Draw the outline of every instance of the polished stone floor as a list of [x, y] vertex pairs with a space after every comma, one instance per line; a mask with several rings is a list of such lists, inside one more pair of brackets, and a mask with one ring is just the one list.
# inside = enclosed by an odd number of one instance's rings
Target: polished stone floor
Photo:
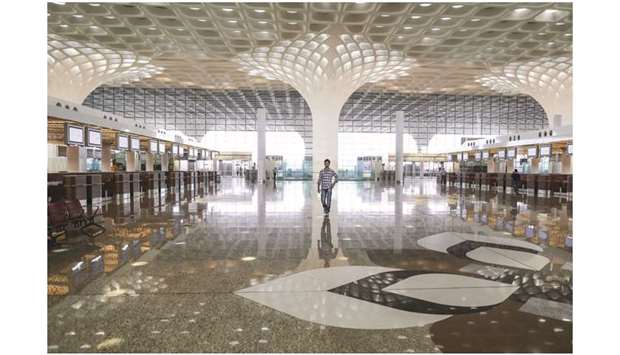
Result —
[[438, 187], [431, 179], [408, 180], [402, 187], [374, 182], [340, 182], [335, 189], [330, 217], [324, 218], [314, 183], [307, 181], [290, 181], [264, 186], [248, 185], [239, 178], [225, 178], [216, 189], [171, 191], [158, 195], [137, 196], [103, 205], [106, 234], [91, 240], [72, 234], [48, 251], [48, 352], [572, 352], [572, 202], [556, 198], [537, 198]]

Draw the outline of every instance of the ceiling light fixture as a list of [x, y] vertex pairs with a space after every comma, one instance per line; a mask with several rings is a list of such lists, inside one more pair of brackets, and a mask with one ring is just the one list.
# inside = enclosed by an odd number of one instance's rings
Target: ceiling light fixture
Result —
[[565, 24], [566, 23], [560, 22], [556, 23], [557, 26], [561, 26]]
[[194, 7], [190, 7], [190, 9], [196, 11], [200, 10], [200, 8]]
[[65, 24], [61, 24], [60, 27], [65, 28], [67, 28], [69, 26]]
[[263, 13], [266, 11], [263, 9], [255, 9], [254, 11], [257, 13]]
[[449, 17], [444, 17], [442, 18], [441, 19], [441, 20], [446, 21], [451, 20], [451, 18]]
[[424, 3], [419, 5], [422, 7], [428, 7], [432, 5], [428, 3]]
[[470, 21], [472, 22], [477, 22], [481, 20], [477, 18], [476, 18], [475, 18]]
[[452, 5], [452, 8], [458, 9], [463, 7], [465, 5], [460, 5], [456, 4], [458, 5]]
[[113, 16], [105, 16], [106, 19], [115, 19], [115, 17]]
[[441, 29], [439, 28], [432, 28], [432, 31], [438, 31]]
[[228, 20], [229, 23], [237, 23], [237, 21], [235, 20]]
[[415, 16], [411, 16], [411, 19], [419, 19], [420, 17], [421, 16], [413, 15]]
[[403, 28], [406, 30], [409, 30], [413, 28], [409, 26], [407, 26]]
[[73, 17], [78, 18], [82, 18], [83, 16], [84, 15], [77, 14], [75, 15], [73, 15]]
[[228, 12], [232, 12], [234, 10], [230, 8], [223, 8], [222, 11]]
[[99, 7], [100, 5], [101, 4], [97, 4], [93, 3], [88, 5], [95, 7]]
[[291, 14], [295, 14], [298, 12], [294, 10], [288, 10], [287, 12]]

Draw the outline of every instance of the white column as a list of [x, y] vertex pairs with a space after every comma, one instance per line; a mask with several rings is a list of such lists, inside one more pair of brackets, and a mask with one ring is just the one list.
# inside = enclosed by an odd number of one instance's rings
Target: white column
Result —
[[139, 170], [139, 159], [136, 159], [136, 155], [137, 153], [133, 151], [127, 151], [125, 152], [126, 156], [126, 171], [129, 172], [134, 172]]
[[341, 109], [346, 98], [340, 102], [325, 100], [307, 101], [312, 111], [313, 137], [313, 180], [315, 184], [317, 180], [319, 172], [324, 168], [324, 159], [330, 159], [330, 168], [337, 172], [338, 168], [338, 125]]
[[395, 129], [396, 133], [395, 162], [395, 179], [397, 184], [401, 182], [403, 174], [403, 143], [404, 121], [404, 111], [396, 111], [396, 125]]
[[265, 162], [266, 140], [265, 134], [266, 118], [266, 111], [262, 108], [258, 108], [256, 113], [257, 115], [256, 119], [257, 141], [257, 182], [262, 184], [265, 180]]

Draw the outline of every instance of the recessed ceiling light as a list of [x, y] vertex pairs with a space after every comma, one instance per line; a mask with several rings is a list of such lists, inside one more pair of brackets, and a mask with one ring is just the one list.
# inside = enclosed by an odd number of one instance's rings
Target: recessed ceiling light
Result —
[[156, 30], [157, 29], [153, 27], [149, 27], [151, 28], [147, 28], [152, 31]]
[[554, 42], [548, 42], [548, 45], [551, 46], [555, 44]]
[[265, 21], [259, 21], [259, 24], [267, 24], [267, 22]]
[[78, 18], [82, 18], [83, 16], [84, 15], [77, 14], [75, 15], [73, 15], [73, 17]]
[[90, 26], [91, 29], [98, 29], [98, 26]]
[[100, 5], [101, 4], [97, 4], [93, 3], [88, 5], [95, 7], [99, 7]]
[[379, 25], [375, 26], [375, 27], [379, 28], [383, 28], [385, 26]]
[[438, 31], [441, 29], [439, 28], [432, 28], [432, 31]]
[[289, 22], [290, 25], [295, 25], [298, 23], [296, 22]]
[[572, 36], [572, 34], [571, 33], [567, 33], [563, 36]]
[[420, 17], [421, 16], [414, 15], [410, 17], [413, 19], [419, 19]]
[[247, 257], [242, 257], [241, 260], [244, 261], [251, 261], [256, 260], [256, 257], [250, 256], [245, 256]]
[[196, 7], [190, 7], [190, 9], [196, 11], [200, 10], [200, 8]]
[[560, 22], [556, 23], [557, 26], [561, 26], [565, 24], [566, 23]]
[[388, 14], [382, 14], [379, 16], [384, 17], [390, 17], [390, 15]]
[[409, 30], [413, 28], [409, 26], [407, 26], [403, 28], [406, 30]]
[[254, 11], [258, 13], [263, 13], [266, 11], [263, 9], [255, 9]]
[[65, 24], [61, 24], [60, 27], [65, 28], [67, 28], [69, 26]]
[[204, 19], [200, 19], [197, 21], [201, 22], [205, 22], [208, 20]]
[[422, 7], [428, 7], [432, 5], [428, 3], [424, 3], [419, 5]]
[[233, 9], [227, 8], [223, 8], [222, 10], [226, 12], [230, 12], [234, 10]]
[[469, 30], [467, 29], [460, 29], [459, 32], [466, 32]]
[[459, 9], [457, 8], [461, 8], [465, 5], [452, 5], [452, 8]]
[[229, 23], [237, 23], [237, 21], [235, 20], [228, 20]]
[[470, 21], [472, 22], [477, 22], [481, 20], [477, 18], [476, 18], [475, 18]]
[[451, 18], [449, 17], [444, 17], [442, 18], [441, 19], [441, 20], [446, 21], [451, 20]]
[[186, 29], [180, 28], [176, 29], [179, 31], [183, 31]]
[[115, 17], [113, 16], [105, 16], [106, 19], [115, 19]]
[[404, 38], [404, 36], [399, 36], [396, 38], [400, 39]]
[[289, 10], [286, 12], [293, 14], [297, 13], [297, 11], [293, 10]]

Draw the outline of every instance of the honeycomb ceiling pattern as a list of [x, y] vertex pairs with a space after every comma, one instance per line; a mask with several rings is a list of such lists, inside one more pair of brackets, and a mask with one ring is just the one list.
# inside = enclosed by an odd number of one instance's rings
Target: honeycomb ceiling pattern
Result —
[[48, 35], [48, 95], [69, 100], [73, 102], [80, 103], [96, 88], [102, 84], [115, 85], [123, 85], [159, 74], [163, 68], [158, 68], [151, 64], [149, 57], [137, 57], [129, 51], [120, 51], [104, 48], [100, 45], [95, 43], [86, 44], [74, 41], [68, 41], [57, 35]]
[[543, 58], [526, 62], [512, 63], [502, 67], [491, 69], [491, 73], [483, 75], [479, 80], [482, 85], [503, 94], [510, 94], [524, 93], [531, 96], [541, 103], [550, 119], [557, 115], [561, 115], [564, 124], [569, 124], [572, 120], [572, 59], [568, 57], [556, 57], [554, 58]]
[[[308, 34], [295, 41], [282, 41], [271, 47], [259, 47], [248, 53], [241, 54], [236, 60], [249, 75], [258, 75], [273, 80], [278, 79], [291, 85], [309, 101], [314, 97], [327, 95], [341, 97], [341, 106], [352, 93], [367, 82], [376, 82], [386, 79], [395, 79], [401, 76], [408, 76], [414, 60], [405, 57], [401, 51], [387, 50], [383, 44], [372, 44], [364, 36], [344, 34], [341, 25], [321, 34]], [[336, 88], [336, 92], [331, 92], [330, 87]]]
[[260, 47], [270, 47], [281, 41], [295, 41], [310, 33], [321, 33], [331, 25], [339, 24], [351, 35], [360, 35], [391, 50], [402, 51], [406, 57], [414, 58], [417, 64], [409, 76], [393, 80], [365, 84], [362, 91], [397, 91], [405, 93], [489, 94], [493, 91], [475, 81], [490, 68], [547, 57], [570, 57], [572, 53], [572, 3], [290, 3], [122, 3], [48, 3], [48, 33], [60, 36], [66, 40], [99, 45], [110, 50], [131, 52], [137, 57], [149, 57], [153, 66], [164, 69], [159, 73], [129, 85], [145, 87], [174, 87], [228, 90], [244, 89], [265, 90], [290, 90], [289, 85], [279, 80], [271, 80], [249, 75], [230, 59]]

